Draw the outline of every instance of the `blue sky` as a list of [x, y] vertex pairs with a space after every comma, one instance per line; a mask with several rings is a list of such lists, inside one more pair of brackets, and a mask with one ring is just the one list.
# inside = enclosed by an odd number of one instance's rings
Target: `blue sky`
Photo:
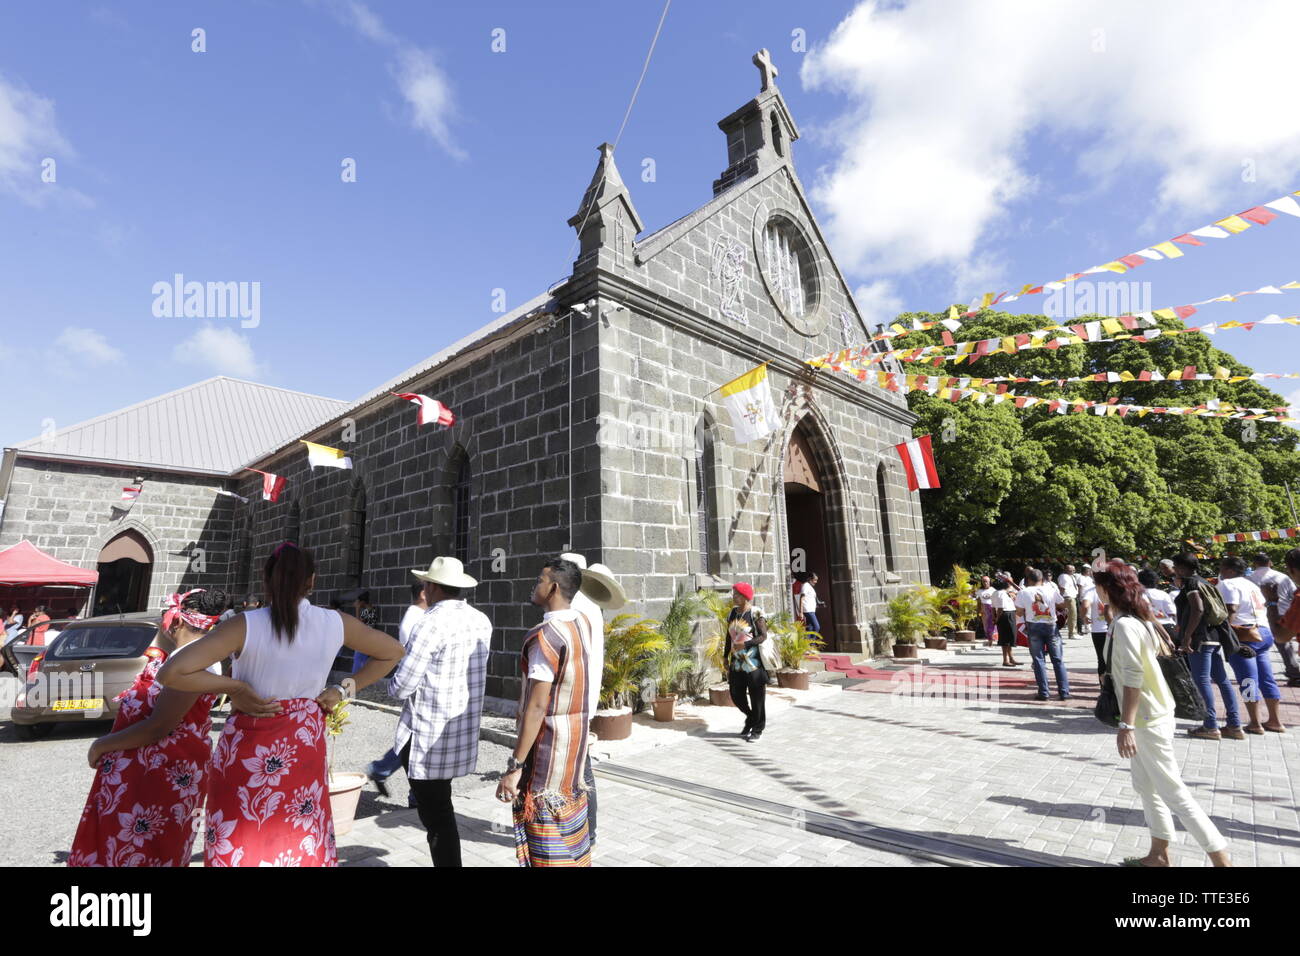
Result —
[[[68, 2], [0, 6], [0, 358], [5, 369], [0, 444], [9, 444], [149, 397], [221, 372], [339, 398], [353, 398], [490, 319], [494, 288], [514, 307], [566, 275], [573, 255], [572, 215], [595, 165], [598, 144], [615, 136], [663, 6], [660, 2], [439, 4], [302, 0], [113, 4]], [[707, 201], [726, 154], [716, 122], [758, 92], [752, 52], [767, 46], [781, 71], [778, 81], [804, 136], [793, 148], [798, 170], [870, 321], [1080, 270], [1300, 187], [1300, 129], [1288, 49], [1260, 47], [1297, 26], [1286, 3], [1244, 4], [1226, 25], [1203, 4], [1131, 6], [1107, 1], [1025, 6], [1006, 0], [962, 7], [937, 0], [900, 4], [674, 1], [617, 155], [647, 229], [654, 230]], [[1137, 271], [1156, 307], [1300, 278], [1300, 218], [1282, 217], [1270, 225]], [[152, 287], [179, 272], [189, 280], [261, 283], [260, 323], [154, 316]], [[1222, 333], [1218, 342], [1261, 371], [1295, 372], [1297, 328]], [[1204, 321], [1300, 312], [1300, 292], [1202, 311]], [[344, 158], [356, 160], [356, 183], [340, 181]], [[205, 30], [206, 52], [191, 51], [193, 29]], [[55, 183], [40, 181], [45, 159], [55, 159]], [[654, 159], [655, 181], [641, 181], [643, 159]], [[495, 29], [504, 30], [505, 52], [492, 51]]]

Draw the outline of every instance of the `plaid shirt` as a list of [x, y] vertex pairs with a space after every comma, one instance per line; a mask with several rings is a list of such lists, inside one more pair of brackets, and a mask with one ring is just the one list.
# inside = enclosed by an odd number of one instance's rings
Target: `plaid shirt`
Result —
[[476, 767], [491, 626], [490, 619], [463, 600], [442, 600], [426, 611], [414, 627], [405, 654], [390, 678], [390, 694], [404, 701], [393, 748], [399, 755], [409, 740], [410, 744], [408, 777], [421, 780], [446, 779], [472, 774]]

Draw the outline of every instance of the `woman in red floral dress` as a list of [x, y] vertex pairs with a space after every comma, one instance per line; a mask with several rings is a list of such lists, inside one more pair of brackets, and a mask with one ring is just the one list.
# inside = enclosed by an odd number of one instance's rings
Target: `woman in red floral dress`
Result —
[[[167, 655], [151, 647], [150, 659], [129, 689], [117, 697], [120, 707], [111, 733], [94, 741], [88, 752], [89, 765], [98, 770], [84, 808], [67, 865], [72, 866], [188, 866], [198, 814], [205, 792], [207, 767], [211, 753], [209, 713], [216, 695], [188, 693], [163, 687], [155, 678]], [[213, 627], [227, 600], [225, 592], [195, 590], [170, 596], [160, 629], [180, 648], [196, 640]]]
[[[336, 866], [336, 851], [328, 791], [324, 717], [345, 695], [338, 685], [324, 689], [332, 663], [343, 644], [370, 658], [350, 679], [358, 690], [386, 676], [404, 654], [399, 642], [346, 614], [312, 605], [306, 596], [314, 586], [315, 566], [311, 555], [288, 541], [277, 548], [266, 564], [264, 580], [271, 607], [247, 611], [219, 625], [211, 634], [170, 657], [157, 676], [165, 686], [194, 692], [230, 694], [233, 711], [212, 756], [208, 789], [205, 856], [206, 866]], [[234, 654], [232, 677], [221, 677], [205, 671], [211, 664]]]

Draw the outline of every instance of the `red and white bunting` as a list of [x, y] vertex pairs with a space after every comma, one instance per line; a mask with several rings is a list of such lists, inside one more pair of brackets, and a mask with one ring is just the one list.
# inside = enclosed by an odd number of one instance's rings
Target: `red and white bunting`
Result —
[[940, 483], [933, 454], [931, 436], [927, 435], [893, 446], [900, 456], [907, 478], [909, 491], [940, 488]]
[[142, 487], [122, 487], [121, 500], [128, 501], [137, 499], [142, 491]]
[[262, 497], [264, 501], [277, 502], [286, 485], [286, 478], [256, 469], [249, 469], [263, 476]]
[[412, 402], [418, 406], [417, 426], [423, 426], [427, 424], [436, 424], [446, 427], [454, 425], [456, 420], [453, 412], [439, 401], [425, 395], [414, 393], [391, 393], [396, 397]]

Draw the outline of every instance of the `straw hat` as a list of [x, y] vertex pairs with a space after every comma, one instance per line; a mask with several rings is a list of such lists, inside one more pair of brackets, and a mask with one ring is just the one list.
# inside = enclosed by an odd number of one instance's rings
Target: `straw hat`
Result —
[[423, 581], [456, 588], [474, 588], [477, 583], [476, 579], [466, 574], [461, 561], [451, 557], [437, 557], [432, 562], [427, 571], [415, 570], [410, 571], [416, 578]]
[[617, 610], [623, 607], [626, 602], [626, 594], [608, 567], [596, 562], [582, 571], [581, 592], [603, 609]]

